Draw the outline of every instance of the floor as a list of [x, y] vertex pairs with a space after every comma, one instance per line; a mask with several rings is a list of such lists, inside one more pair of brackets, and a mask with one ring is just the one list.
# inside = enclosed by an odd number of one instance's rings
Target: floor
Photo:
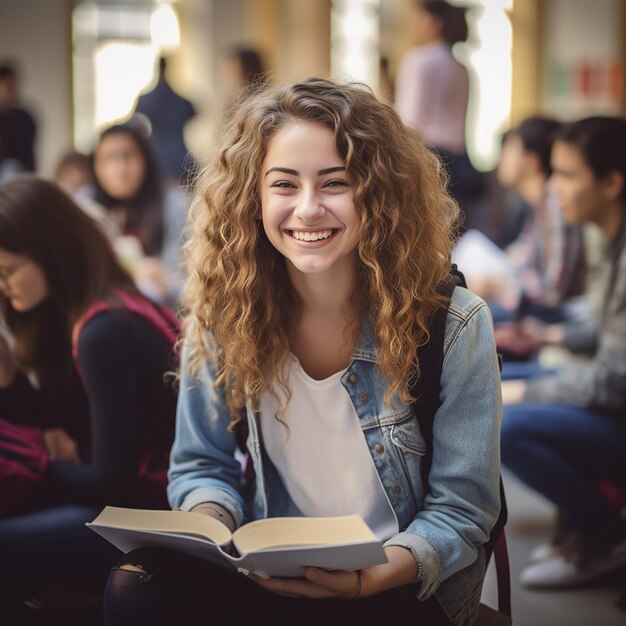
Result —
[[[518, 574], [526, 564], [526, 556], [533, 547], [549, 538], [553, 517], [553, 509], [549, 504], [524, 486], [505, 470], [503, 476], [509, 512], [509, 519], [506, 530], [511, 570], [513, 626], [626, 626], [626, 613], [617, 608], [616, 603], [622, 589], [626, 588], [626, 570], [601, 581], [590, 588], [569, 591], [551, 592], [529, 591], [521, 588], [517, 581]], [[490, 565], [483, 595], [483, 602], [491, 606], [497, 606], [496, 580], [493, 565]]]

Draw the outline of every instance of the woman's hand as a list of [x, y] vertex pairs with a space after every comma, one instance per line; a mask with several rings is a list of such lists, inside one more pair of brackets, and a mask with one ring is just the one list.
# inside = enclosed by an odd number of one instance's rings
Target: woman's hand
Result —
[[521, 402], [524, 397], [526, 389], [526, 381], [522, 380], [508, 380], [502, 382], [502, 400], [504, 405], [516, 404]]
[[562, 345], [564, 340], [564, 327], [560, 324], [547, 324], [533, 317], [523, 319], [520, 325], [521, 332], [525, 339], [537, 346], [537, 348], [549, 345]]
[[250, 578], [263, 588], [285, 597], [297, 597], [313, 599], [325, 599], [332, 598], [350, 600], [375, 595], [384, 591], [413, 582], [418, 574], [417, 563], [409, 550], [398, 546], [391, 546], [384, 549], [388, 559], [386, 564], [376, 565], [362, 570], [360, 582], [358, 572], [335, 571], [329, 572], [313, 567], [305, 568], [305, 578], [300, 579], [262, 578], [250, 573]]
[[77, 443], [61, 428], [51, 428], [44, 430], [43, 435], [45, 445], [52, 460], [68, 461], [78, 463], [80, 462]]
[[537, 349], [537, 345], [528, 339], [519, 323], [513, 322], [502, 322], [495, 325], [494, 333], [497, 347], [519, 355], [529, 355]]
[[134, 277], [138, 285], [148, 293], [154, 293], [160, 297], [165, 297], [169, 293], [171, 286], [171, 282], [166, 268], [161, 260], [153, 257], [145, 257], [136, 262]]
[[564, 330], [562, 324], [547, 324], [533, 317], [528, 317], [519, 322], [500, 322], [495, 327], [495, 337], [498, 348], [505, 349], [521, 355], [532, 353], [547, 345], [562, 345], [564, 338]]
[[15, 358], [7, 340], [1, 333], [0, 335], [0, 389], [3, 389], [11, 385], [15, 377], [16, 370], [15, 363]]
[[191, 509], [190, 511], [207, 515], [219, 521], [223, 524], [232, 532], [235, 530], [235, 522], [231, 514], [225, 508], [218, 504], [213, 502], [202, 502]]

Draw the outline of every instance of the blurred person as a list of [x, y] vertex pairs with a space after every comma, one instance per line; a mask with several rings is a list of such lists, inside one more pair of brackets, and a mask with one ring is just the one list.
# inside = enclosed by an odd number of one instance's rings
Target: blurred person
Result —
[[220, 57], [219, 70], [219, 80], [224, 98], [223, 106], [222, 125], [226, 123], [241, 98], [270, 84], [269, 77], [266, 73], [261, 55], [256, 49], [244, 46], [235, 46], [225, 50]]
[[74, 150], [70, 150], [61, 156], [55, 168], [54, 179], [75, 201], [91, 218], [95, 220], [109, 238], [114, 242], [121, 234], [119, 226], [103, 207], [93, 199], [94, 189], [94, 179], [91, 158], [87, 155]]
[[187, 207], [187, 202], [182, 189], [165, 184], [149, 144], [139, 129], [131, 124], [111, 126], [103, 131], [92, 156], [94, 176], [94, 193], [92, 199], [105, 208], [117, 223], [123, 237], [117, 241], [116, 248], [131, 270], [141, 289], [154, 298], [169, 304], [173, 303], [178, 296], [181, 282], [181, 250]]
[[72, 196], [93, 185], [93, 173], [90, 156], [74, 150], [70, 150], [61, 156], [56, 165], [54, 175], [55, 180], [66, 192]]
[[[190, 313], [168, 490], [171, 505], [213, 517], [233, 530], [246, 521], [268, 517], [360, 514], [384, 543], [388, 562], [358, 571], [325, 571], [310, 567], [300, 579], [245, 577], [191, 557], [149, 547], [131, 552], [111, 572], [105, 596], [105, 624], [205, 623], [208, 613], [213, 623], [316, 624], [331, 620], [360, 624], [400, 623], [404, 617], [425, 625], [470, 625], [477, 613], [486, 565], [486, 543], [499, 511], [499, 376], [489, 313], [481, 299], [462, 288], [454, 289], [442, 339], [446, 355], [441, 373], [442, 403], [435, 408], [424, 401], [419, 410], [434, 415], [433, 452], [427, 487], [422, 474], [426, 442], [414, 412], [411, 384], [417, 373], [436, 369], [430, 357], [415, 356], [449, 299], [437, 291], [450, 274], [449, 256], [458, 208], [446, 192], [437, 160], [416, 134], [364, 85], [312, 78], [257, 92], [239, 103], [197, 188], [185, 305]], [[247, 445], [256, 474], [251, 490], [243, 487], [236, 432], [248, 429]]]
[[0, 614], [6, 619], [11, 609], [24, 617], [28, 612], [22, 601], [30, 594], [37, 594], [70, 570], [87, 564], [90, 553], [110, 560], [111, 554], [92, 538], [92, 532], [83, 525], [106, 504], [165, 507], [165, 473], [173, 437], [176, 391], [163, 378], [173, 365], [173, 350], [178, 324], [173, 314], [142, 296], [116, 258], [110, 244], [92, 220], [55, 184], [29, 175], [20, 175], [0, 186], [0, 315], [9, 333], [10, 341], [0, 338], [0, 427], [3, 435], [0, 456], [16, 451], [6, 447], [6, 433], [19, 437], [27, 425], [39, 433], [38, 439], [27, 444], [41, 465], [41, 484], [29, 497], [16, 499], [12, 486], [3, 482], [0, 522]]
[[20, 102], [19, 89], [19, 76], [17, 70], [10, 62], [0, 62], [0, 123], [2, 128], [0, 153], [3, 159], [17, 161], [20, 171], [35, 171], [35, 161], [34, 148], [37, 128], [35, 120], [32, 115]]
[[[557, 541], [532, 556], [541, 559], [524, 569], [520, 578], [523, 585], [538, 588], [558, 588], [584, 584], [626, 564], [626, 522], [598, 484], [607, 482], [624, 491], [626, 487], [626, 371], [626, 150], [626, 121], [618, 118], [593, 117], [566, 125], [558, 133], [551, 155], [552, 179], [565, 220], [570, 224], [594, 223], [601, 229], [608, 243], [605, 270], [607, 274], [606, 289], [600, 318], [571, 320], [561, 324], [546, 324], [531, 319], [517, 327], [517, 336], [499, 336], [500, 344], [521, 342], [536, 348], [546, 345], [563, 345], [574, 353], [587, 353], [588, 359], [581, 362], [569, 362], [557, 371], [540, 371], [537, 367], [523, 368], [526, 380], [504, 380], [503, 385], [504, 411], [502, 429], [502, 460], [519, 478], [554, 504], [569, 531], [559, 534]], [[507, 372], [505, 367], [502, 378], [518, 377], [522, 372]]]
[[469, 94], [469, 79], [467, 69], [452, 55], [452, 46], [468, 39], [468, 29], [464, 7], [452, 5], [442, 0], [424, 0], [415, 3], [413, 11], [412, 34], [417, 45], [407, 52], [401, 61], [395, 84], [395, 108], [405, 123], [418, 130], [439, 156], [449, 175], [449, 192], [459, 203], [465, 215], [463, 228], [480, 228], [478, 201], [485, 190], [483, 176], [472, 166], [466, 151], [466, 122]]
[[236, 46], [227, 50], [222, 58], [222, 69], [221, 76], [228, 94], [237, 94], [242, 88], [262, 82], [266, 80], [266, 76], [263, 62], [260, 53], [253, 48], [242, 46]]
[[520, 235], [506, 249], [507, 258], [512, 274], [497, 282], [474, 280], [468, 275], [469, 287], [488, 301], [495, 322], [517, 320], [528, 315], [549, 322], [563, 321], [565, 314], [564, 305], [570, 298], [582, 294], [584, 278], [584, 258], [581, 226], [567, 224], [562, 216], [556, 195], [548, 189], [548, 180], [551, 175], [550, 156], [553, 140], [561, 124], [548, 118], [532, 117], [525, 120], [505, 134], [500, 160], [497, 169], [498, 182], [504, 187], [516, 191], [529, 208]]
[[503, 250], [520, 236], [525, 222], [531, 209], [518, 193], [512, 189], [504, 187], [498, 180], [497, 166], [485, 174], [485, 182], [486, 190], [484, 202], [484, 227], [483, 232], [485, 236]]
[[135, 112], [143, 115], [149, 120], [151, 129], [150, 142], [158, 159], [161, 171], [173, 185], [187, 184], [188, 176], [194, 169], [193, 159], [188, 152], [184, 142], [184, 126], [195, 116], [195, 109], [192, 103], [174, 91], [166, 79], [167, 61], [165, 57], [159, 57], [158, 68], [158, 81], [155, 87], [149, 92], [140, 96], [136, 105]]

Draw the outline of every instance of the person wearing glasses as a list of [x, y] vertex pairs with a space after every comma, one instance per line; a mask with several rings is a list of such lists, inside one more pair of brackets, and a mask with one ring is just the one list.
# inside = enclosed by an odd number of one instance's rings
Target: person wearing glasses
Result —
[[[112, 557], [83, 525], [106, 504], [117, 504], [165, 508], [165, 474], [173, 437], [176, 391], [163, 377], [176, 366], [173, 349], [178, 325], [174, 314], [144, 297], [120, 264], [102, 230], [55, 184], [31, 175], [19, 175], [0, 186], [0, 317], [4, 331], [0, 339], [0, 614], [14, 617], [15, 623], [30, 623], [25, 600], [34, 597], [38, 606], [43, 592], [69, 570], [84, 566], [92, 555], [95, 564]], [[38, 482], [27, 492], [17, 493], [16, 474], [8, 474], [5, 459], [15, 461], [16, 450], [37, 458]]]

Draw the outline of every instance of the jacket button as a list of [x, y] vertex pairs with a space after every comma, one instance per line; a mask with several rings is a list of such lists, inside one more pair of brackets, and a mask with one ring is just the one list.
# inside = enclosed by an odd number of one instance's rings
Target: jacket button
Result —
[[350, 382], [354, 384], [358, 382], [359, 378], [358, 374], [354, 373], [351, 373], [348, 378]]
[[368, 398], [368, 394], [365, 392], [360, 392], [358, 396], [360, 401], [365, 402]]
[[393, 494], [398, 494], [401, 492], [401, 488], [397, 485], [394, 485], [391, 490]]
[[383, 453], [384, 451], [384, 446], [378, 443], [374, 445], [374, 450], [379, 454]]

